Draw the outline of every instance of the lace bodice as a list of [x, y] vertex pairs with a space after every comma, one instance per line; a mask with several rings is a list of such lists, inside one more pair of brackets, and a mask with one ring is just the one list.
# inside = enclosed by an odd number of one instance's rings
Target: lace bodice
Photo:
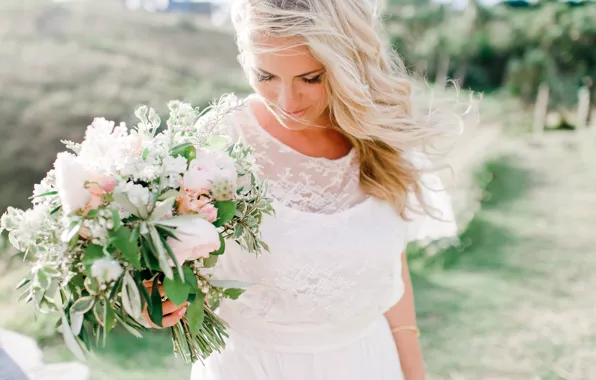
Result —
[[[247, 103], [228, 119], [230, 136], [243, 139], [255, 148], [258, 172], [269, 179], [270, 195], [273, 199], [277, 215], [265, 218], [262, 225], [263, 239], [272, 251], [256, 258], [233, 243], [227, 244], [226, 251], [214, 269], [215, 277], [224, 280], [241, 280], [252, 284], [237, 301], [224, 300], [218, 312], [237, 333], [269, 347], [293, 351], [323, 349], [355, 338], [366, 330], [367, 326], [397, 302], [402, 295], [404, 289], [401, 277], [401, 255], [408, 240], [409, 225], [386, 202], [365, 196], [358, 186], [358, 169], [355, 151], [337, 160], [308, 157], [284, 145], [260, 127]], [[446, 215], [451, 215], [447, 201], [442, 205], [432, 205], [446, 210]], [[441, 231], [453, 233], [452, 223]]]

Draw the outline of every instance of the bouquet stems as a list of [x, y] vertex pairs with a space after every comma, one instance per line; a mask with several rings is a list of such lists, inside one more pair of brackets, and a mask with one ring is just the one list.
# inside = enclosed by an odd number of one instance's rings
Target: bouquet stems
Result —
[[225, 338], [229, 337], [226, 332], [227, 324], [205, 304], [204, 310], [205, 314], [201, 329], [195, 333], [192, 332], [186, 317], [171, 328], [174, 352], [176, 356], [180, 358], [186, 363], [193, 363], [199, 360], [203, 363], [203, 360], [209, 356], [215, 351], [220, 352], [225, 348]]

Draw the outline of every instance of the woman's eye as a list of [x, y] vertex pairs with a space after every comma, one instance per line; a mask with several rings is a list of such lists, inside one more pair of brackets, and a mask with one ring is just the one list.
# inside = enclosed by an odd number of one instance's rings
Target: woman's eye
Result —
[[321, 74], [317, 76], [312, 78], [303, 78], [303, 80], [305, 83], [314, 84], [321, 83], [322, 74]]
[[257, 73], [257, 79], [259, 82], [263, 82], [270, 81], [274, 78], [273, 77], [272, 75], [265, 75]]

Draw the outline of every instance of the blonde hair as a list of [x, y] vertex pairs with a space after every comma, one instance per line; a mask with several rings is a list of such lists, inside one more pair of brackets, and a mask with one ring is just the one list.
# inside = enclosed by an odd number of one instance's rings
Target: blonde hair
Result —
[[359, 160], [361, 188], [370, 196], [387, 201], [404, 217], [406, 212], [408, 193], [413, 192], [422, 206], [427, 210], [422, 194], [419, 178], [421, 172], [404, 154], [415, 149], [422, 148], [434, 139], [459, 131], [461, 127], [457, 117], [448, 123], [438, 110], [429, 109], [420, 120], [415, 117], [412, 95], [412, 86], [403, 62], [385, 40], [381, 28], [379, 4], [370, 0], [236, 0], [232, 13], [232, 19], [237, 32], [237, 41], [240, 53], [239, 60], [246, 67], [245, 53], [258, 50], [254, 36], [263, 35], [278, 38], [302, 38], [314, 57], [326, 67], [325, 84], [329, 97], [329, 110], [332, 121], [350, 140], [356, 149]]

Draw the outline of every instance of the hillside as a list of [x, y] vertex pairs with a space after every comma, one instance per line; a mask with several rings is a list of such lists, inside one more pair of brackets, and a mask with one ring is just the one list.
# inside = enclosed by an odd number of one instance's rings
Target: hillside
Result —
[[130, 123], [133, 109], [138, 104], [148, 104], [163, 111], [167, 100], [184, 99], [196, 105], [204, 105], [215, 96], [228, 91], [245, 91], [245, 82], [236, 58], [236, 47], [231, 33], [208, 28], [205, 20], [185, 14], [153, 14], [127, 11], [118, 1], [103, 0], [65, 3], [6, 1], [0, 7], [0, 163], [0, 211], [8, 205], [25, 206], [33, 185], [51, 167], [56, 153], [63, 149], [60, 138], [81, 139], [85, 128], [96, 115]]

